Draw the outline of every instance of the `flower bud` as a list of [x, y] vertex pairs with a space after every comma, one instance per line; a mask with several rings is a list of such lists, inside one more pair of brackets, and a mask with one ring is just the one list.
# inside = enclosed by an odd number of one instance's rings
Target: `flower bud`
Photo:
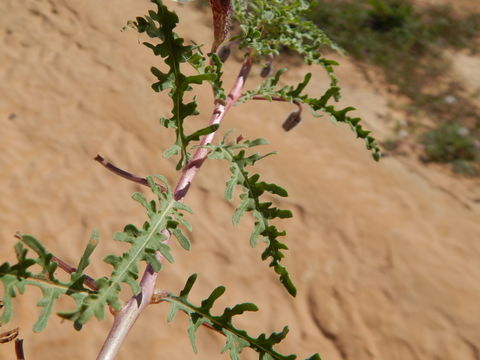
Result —
[[288, 116], [282, 125], [283, 129], [286, 131], [288, 131], [295, 127], [301, 120], [301, 115], [300, 111], [297, 110], [289, 114]]
[[214, 33], [214, 42], [212, 45], [212, 52], [216, 52], [217, 47], [224, 41], [229, 31], [230, 21], [231, 16], [232, 12], [232, 0], [209, 0], [212, 10], [213, 15]]
[[219, 58], [222, 62], [222, 63], [226, 62], [229, 57], [231, 53], [231, 49], [229, 45], [224, 45], [219, 49], [218, 54]]

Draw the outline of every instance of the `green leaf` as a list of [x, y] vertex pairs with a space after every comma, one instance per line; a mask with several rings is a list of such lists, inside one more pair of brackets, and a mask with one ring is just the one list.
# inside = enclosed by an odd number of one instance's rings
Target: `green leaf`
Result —
[[218, 298], [224, 294], [225, 290], [226, 290], [224, 286], [220, 286], [216, 288], [215, 288], [207, 299], [203, 300], [201, 304], [201, 308], [206, 312], [210, 311], [214, 303]]
[[173, 264], [174, 263], [174, 259], [170, 251], [171, 250], [169, 246], [165, 244], [162, 243], [158, 245], [160, 253], [164, 256], [166, 260]]
[[37, 302], [37, 306], [43, 308], [41, 313], [38, 319], [35, 323], [33, 327], [33, 331], [38, 332], [42, 331], [46, 326], [49, 317], [53, 310], [53, 308], [56, 302], [60, 297], [64, 293], [57, 291], [52, 287], [41, 287], [42, 294], [42, 298]]
[[205, 74], [200, 74], [187, 77], [187, 82], [190, 83], [198, 84], [202, 84], [203, 81], [212, 81], [216, 80], [216, 74], [212, 73], [203, 73]]
[[[251, 303], [238, 304], [231, 308], [225, 308], [222, 315], [215, 315], [210, 312], [216, 300], [225, 292], [225, 288], [222, 286], [217, 287], [208, 298], [202, 301], [199, 307], [188, 301], [188, 297], [197, 276], [194, 273], [188, 280], [184, 288], [178, 297], [169, 293], [165, 299], [171, 304], [170, 314], [168, 318], [171, 320], [178, 310], [180, 310], [188, 315], [190, 320], [188, 328], [188, 334], [195, 353], [197, 351], [195, 334], [199, 327], [204, 324], [210, 328], [224, 333], [226, 337], [226, 341], [221, 353], [229, 351], [231, 360], [240, 359], [240, 355], [243, 349], [247, 347], [251, 348], [259, 354], [259, 359], [290, 360], [294, 360], [297, 355], [284, 355], [276, 351], [274, 347], [282, 341], [286, 336], [288, 332], [288, 327], [284, 327], [282, 331], [277, 333], [273, 333], [268, 336], [265, 334], [261, 334], [257, 337], [252, 337], [244, 330], [239, 329], [234, 326], [232, 322], [234, 317], [242, 314], [247, 311], [258, 311], [257, 306]], [[306, 360], [319, 360], [317, 354]]]
[[176, 237], [180, 245], [186, 250], [190, 250], [191, 246], [191, 242], [190, 241], [179, 229], [176, 228], [171, 230], [172, 234]]
[[308, 95], [305, 90], [312, 77], [312, 73], [307, 73], [302, 81], [295, 86], [287, 86], [278, 87], [281, 78], [285, 72], [285, 68], [279, 70], [274, 76], [266, 78], [256, 89], [245, 92], [239, 102], [244, 102], [256, 96], [271, 100], [275, 97], [285, 101], [308, 105], [315, 116], [319, 116], [319, 112], [325, 113], [330, 116], [333, 121], [346, 123], [350, 126], [356, 136], [365, 140], [366, 148], [371, 151], [372, 157], [378, 161], [381, 156], [380, 148], [373, 137], [361, 127], [359, 118], [351, 118], [346, 114], [354, 108], [349, 107], [338, 110], [332, 105], [328, 104], [331, 100], [338, 101], [341, 96], [337, 78], [334, 73], [334, 68], [338, 62], [322, 57], [321, 50], [327, 47], [342, 52], [340, 48], [327, 37], [324, 32], [312, 22], [307, 20], [310, 7], [313, 2], [304, 0], [293, 0], [289, 1], [277, 0], [266, 1], [262, 0], [253, 0], [246, 2], [238, 0], [234, 2], [234, 14], [240, 24], [240, 33], [232, 38], [239, 42], [239, 48], [250, 49], [259, 61], [279, 55], [286, 48], [300, 55], [308, 65], [318, 65], [322, 67], [330, 78], [330, 86], [321, 97]]
[[242, 200], [235, 210], [232, 218], [232, 222], [234, 225], [238, 225], [242, 216], [246, 213], [245, 212], [252, 208], [252, 204], [254, 203], [254, 200], [253, 200], [247, 196], [243, 196]]
[[175, 155], [177, 155], [181, 152], [181, 148], [179, 145], [175, 144], [174, 144], [171, 146], [163, 152], [163, 156], [168, 159], [169, 158]]
[[319, 354], [317, 354], [319, 353], [315, 354], [306, 359], [307, 360], [322, 360]]
[[256, 247], [258, 240], [259, 236], [265, 231], [265, 227], [266, 225], [264, 221], [261, 213], [257, 211], [253, 212], [254, 217], [259, 221], [255, 221], [254, 229], [253, 230], [250, 237], [250, 244], [252, 248]]
[[249, 347], [250, 343], [245, 339], [239, 337], [228, 331], [224, 331], [224, 333], [226, 337], [226, 342], [224, 346], [221, 351], [221, 353], [225, 353], [223, 352], [228, 351], [230, 352], [230, 356], [232, 360], [240, 360], [240, 354], [244, 348]]
[[99, 240], [99, 234], [97, 230], [94, 230], [86, 247], [77, 267], [77, 271], [76, 272], [72, 274], [72, 278], [77, 278], [75, 277], [80, 276], [89, 264], [89, 259], [91, 255], [95, 249], [98, 244]]
[[[106, 305], [118, 310], [123, 305], [119, 298], [122, 283], [130, 287], [133, 294], [137, 294], [141, 290], [138, 284], [139, 272], [138, 263], [143, 261], [151, 265], [154, 271], [161, 271], [161, 264], [156, 256], [156, 252], [160, 252], [168, 261], [173, 263], [174, 259], [170, 252], [170, 247], [163, 243], [167, 238], [163, 231], [167, 231], [174, 234], [186, 248], [189, 243], [181, 232], [175, 219], [183, 216], [182, 211], [190, 208], [174, 200], [172, 191], [164, 177], [158, 175], [147, 177], [147, 181], [158, 198], [158, 202], [146, 200], [145, 196], [139, 193], [134, 194], [133, 198], [146, 208], [149, 219], [140, 230], [132, 225], [127, 225], [122, 232], [115, 234], [115, 240], [126, 242], [130, 244], [130, 248], [120, 256], [111, 254], [103, 260], [114, 267], [110, 277], [97, 279], [98, 291], [90, 294], [78, 302], [76, 310], [60, 313], [62, 317], [72, 320], [79, 327], [87, 322], [93, 315], [101, 320], [104, 316]], [[154, 177], [165, 185], [165, 192], [155, 183]]]
[[[166, 158], [179, 154], [181, 158], [177, 164], [177, 169], [181, 168], [192, 158], [188, 148], [190, 142], [199, 140], [200, 136], [215, 131], [215, 126], [201, 129], [189, 136], [185, 135], [184, 124], [185, 119], [198, 114], [196, 97], [189, 104], [184, 101], [185, 93], [192, 90], [191, 85], [209, 82], [212, 86], [216, 99], [225, 99], [221, 78], [222, 74], [221, 70], [222, 64], [216, 56], [212, 56], [212, 61], [210, 65], [206, 65], [206, 57], [201, 51], [200, 47], [195, 45], [184, 45], [185, 40], [174, 31], [179, 20], [177, 15], [166, 7], [162, 1], [151, 1], [157, 5], [157, 11], [149, 11], [147, 16], [139, 17], [132, 23], [139, 33], [146, 33], [151, 38], [160, 42], [156, 44], [144, 42], [145, 46], [152, 50], [155, 55], [162, 57], [168, 68], [167, 73], [152, 66], [151, 71], [158, 81], [152, 85], [153, 91], [161, 92], [169, 89], [169, 95], [172, 100], [171, 116], [162, 118], [160, 123], [165, 127], [175, 129], [176, 142], [163, 153]], [[182, 71], [182, 66], [186, 63], [190, 64], [199, 74], [186, 76]]]
[[273, 207], [271, 202], [262, 202], [260, 198], [265, 192], [283, 197], [289, 196], [287, 191], [278, 185], [260, 181], [260, 174], [248, 175], [247, 166], [252, 166], [257, 161], [270, 154], [262, 155], [257, 153], [247, 156], [245, 150], [252, 147], [265, 144], [265, 139], [257, 139], [252, 141], [246, 140], [242, 142], [228, 142], [225, 137], [221, 145], [211, 145], [206, 147], [213, 153], [218, 154], [213, 158], [224, 159], [229, 162], [231, 177], [226, 184], [225, 196], [227, 200], [232, 200], [235, 184], [241, 189], [240, 202], [235, 209], [232, 219], [233, 224], [238, 224], [242, 216], [247, 212], [252, 212], [255, 219], [254, 227], [250, 237], [250, 243], [252, 247], [256, 246], [259, 238], [263, 239], [268, 246], [262, 254], [262, 260], [271, 259], [269, 264], [279, 276], [280, 281], [292, 296], [296, 296], [296, 289], [292, 282], [286, 269], [279, 263], [284, 256], [282, 251], [287, 249], [286, 245], [280, 242], [278, 238], [287, 235], [283, 231], [278, 231], [276, 227], [270, 224], [270, 220], [278, 218], [282, 219], [292, 217], [291, 211]]
[[175, 318], [176, 314], [180, 308], [177, 304], [173, 303], [172, 302], [171, 307], [169, 313], [167, 317], [167, 322], [171, 322]]
[[184, 287], [180, 293], [179, 297], [182, 298], [187, 298], [193, 286], [197, 279], [197, 274], [195, 273], [191, 275], [190, 276], [187, 280]]
[[[236, 184], [237, 186], [238, 177], [236, 176], [232, 176], [227, 182], [224, 196], [226, 200], [231, 201], [233, 200], [234, 191]], [[233, 222], [234, 222], [235, 225], [235, 219]]]
[[197, 141], [201, 138], [199, 137], [210, 134], [214, 132], [219, 128], [219, 124], [214, 124], [198, 130], [192, 134], [187, 137], [187, 142], [193, 141], [193, 140]]
[[193, 229], [191, 223], [184, 218], [183, 214], [179, 213], [180, 214], [176, 214], [175, 217], [176, 221], [178, 221], [178, 223], [184, 227], [189, 231], [192, 232]]
[[[57, 267], [56, 263], [52, 261], [54, 255], [49, 253], [41, 243], [31, 235], [20, 235], [20, 240], [15, 246], [15, 250], [17, 257], [17, 263], [13, 265], [6, 263], [0, 264], [0, 280], [3, 284], [4, 288], [3, 298], [4, 304], [3, 312], [0, 318], [0, 323], [7, 323], [11, 318], [13, 314], [13, 305], [12, 298], [24, 293], [26, 286], [34, 286], [40, 289], [42, 295], [37, 304], [41, 309], [39, 317], [35, 323], [33, 330], [38, 332], [44, 329], [56, 303], [61, 296], [71, 296], [77, 304], [88, 296], [93, 292], [83, 287], [83, 279], [81, 276], [81, 269], [77, 270], [78, 276], [72, 276], [71, 281], [61, 281], [55, 277], [54, 272]], [[88, 245], [81, 262], [83, 269], [89, 263], [88, 257], [92, 250]], [[36, 253], [35, 257], [28, 257], [29, 253], [28, 247]], [[37, 265], [35, 268], [31, 269], [33, 265]], [[24, 245], [28, 245], [27, 249]]]
[[198, 316], [193, 315], [192, 314], [190, 323], [188, 328], [187, 331], [194, 353], [196, 354], [198, 353], [198, 349], [196, 343], [196, 332], [201, 325], [206, 322], [207, 322], [207, 320], [203, 318]]

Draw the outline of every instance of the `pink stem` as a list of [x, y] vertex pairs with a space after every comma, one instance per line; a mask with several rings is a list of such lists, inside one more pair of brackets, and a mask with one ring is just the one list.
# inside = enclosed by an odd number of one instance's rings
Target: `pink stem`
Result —
[[[127, 334], [141, 313], [150, 303], [153, 295], [158, 274], [154, 271], [150, 265], [147, 266], [140, 282], [141, 290], [139, 294], [131, 298], [125, 306], [116, 314], [113, 324], [98, 356], [96, 360], [112, 360], [116, 355]], [[210, 144], [213, 140], [216, 132], [203, 136], [199, 147], [196, 151], [192, 159], [184, 169], [174, 191], [174, 196], [175, 200], [180, 201], [185, 197], [199, 169], [207, 157], [209, 151], [202, 146]], [[219, 101], [215, 101], [215, 107], [210, 121], [210, 125], [219, 124], [233, 104], [240, 98], [247, 77], [252, 65], [251, 59], [248, 55], [244, 61], [236, 80], [227, 98], [225, 104]], [[164, 260], [158, 251], [156, 255], [159, 261]], [[170, 234], [165, 229], [162, 233], [169, 238]]]
[[[97, 360], [114, 359], [120, 348], [120, 347], [129, 331], [141, 313], [150, 303], [154, 290], [158, 273], [157, 274], [149, 264], [147, 266], [140, 282], [141, 289], [140, 293], [132, 297], [127, 303], [115, 316], [113, 324], [107, 337], [97, 358]], [[163, 261], [163, 257], [158, 251], [156, 254], [157, 259], [161, 262]], [[164, 230], [161, 232], [169, 238], [170, 234], [168, 231]], [[168, 239], [163, 242], [168, 244]]]
[[[207, 157], [208, 153], [208, 149], [204, 148], [205, 145], [209, 144], [213, 141], [216, 131], [203, 137], [198, 148], [189, 164], [184, 169], [182, 175], [178, 182], [174, 192], [174, 196], [177, 201], [183, 200], [191, 184], [199, 169]], [[225, 105], [219, 101], [216, 101], [210, 124], [211, 125], [220, 123], [224, 117], [226, 113], [237, 100], [241, 97], [243, 88], [251, 67], [252, 65], [250, 57], [246, 57], [238, 76], [228, 95]]]

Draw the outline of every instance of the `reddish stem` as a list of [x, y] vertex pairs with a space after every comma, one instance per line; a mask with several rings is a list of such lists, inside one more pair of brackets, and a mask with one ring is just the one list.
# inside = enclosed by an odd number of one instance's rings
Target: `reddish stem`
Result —
[[[118, 313], [115, 317], [112, 327], [96, 360], [111, 360], [115, 357], [128, 332], [146, 306], [150, 304], [158, 274], [148, 264], [140, 282], [141, 290], [139, 294], [131, 298], [128, 302]], [[213, 141], [216, 131], [203, 137], [200, 143], [200, 147], [196, 151], [192, 159], [185, 167], [174, 191], [174, 196], [175, 200], [180, 201], [185, 197], [190, 187], [192, 182], [201, 166], [207, 157], [208, 151], [204, 146], [209, 144]], [[245, 82], [247, 78], [252, 65], [251, 59], [248, 55], [244, 61], [234, 84], [228, 95], [225, 103], [217, 100], [210, 121], [210, 125], [219, 124], [236, 101], [241, 97]], [[164, 260], [158, 251], [156, 255], [159, 261]], [[170, 234], [164, 229], [164, 235], [170, 236]]]
[[[71, 274], [77, 271], [77, 268], [75, 268], [56, 256], [52, 256], [52, 261], [56, 262], [60, 268], [69, 274]], [[98, 287], [94, 279], [89, 276], [83, 273], [84, 277], [84, 284], [90, 288], [92, 290], [97, 291]]]
[[[110, 171], [117, 175], [118, 175], [126, 179], [139, 184], [149, 187], [149, 185], [147, 179], [145, 178], [140, 177], [130, 173], [117, 167], [107, 160], [100, 155], [97, 155], [93, 160], [97, 161]], [[166, 190], [164, 186], [160, 184], [156, 183], [161, 189], [162, 191]]]
[[17, 339], [19, 338], [15, 339], [15, 349], [16, 359], [19, 360], [25, 360], [25, 357], [23, 347], [23, 339]]
[[5, 343], [9, 342], [13, 340], [18, 337], [19, 332], [19, 328], [17, 328], [4, 332], [0, 333], [0, 343]]
[[[266, 98], [265, 96], [259, 95], [254, 95], [252, 98], [252, 100], [269, 100], [283, 102], [291, 102], [281, 97], [275, 96], [269, 97], [271, 98]], [[298, 107], [298, 110], [301, 115], [302, 109], [303, 111], [302, 103], [298, 102], [300, 101], [293, 100], [292, 102]]]
[[[77, 269], [61, 259], [59, 257], [52, 255], [52, 261], [57, 263], [59, 268], [60, 268], [69, 274], [71, 274], [77, 271]], [[97, 291], [98, 287], [94, 279], [89, 276], [85, 274], [84, 275], [84, 284], [90, 288], [92, 290]], [[14, 235], [14, 237], [20, 240], [22, 240], [22, 235], [18, 233]]]

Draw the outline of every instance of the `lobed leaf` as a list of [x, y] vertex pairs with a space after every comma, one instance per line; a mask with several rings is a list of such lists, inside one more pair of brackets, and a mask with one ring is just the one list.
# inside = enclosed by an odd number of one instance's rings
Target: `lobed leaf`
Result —
[[233, 0], [234, 17], [240, 22], [240, 33], [231, 39], [240, 41], [240, 48], [252, 49], [260, 56], [268, 57], [278, 55], [286, 48], [300, 55], [308, 65], [317, 64], [323, 66], [331, 80], [331, 86], [335, 86], [337, 82], [332, 67], [336, 62], [322, 58], [321, 49], [330, 48], [340, 52], [342, 51], [327, 35], [312, 22], [306, 19], [305, 15], [311, 7], [311, 1], [303, 0], [251, 0], [247, 2], [240, 0]]
[[[174, 199], [172, 191], [164, 177], [156, 176], [155, 178], [164, 183], [165, 191], [154, 181], [154, 177], [146, 178], [158, 201], [148, 201], [141, 193], [135, 193], [132, 197], [146, 209], [148, 219], [141, 228], [128, 224], [122, 232], [116, 233], [113, 239], [130, 244], [129, 250], [120, 255], [110, 254], [103, 260], [114, 267], [110, 277], [96, 278], [97, 291], [92, 291], [82, 286], [85, 279], [84, 272], [90, 261], [90, 257], [98, 242], [98, 233], [94, 231], [79, 262], [77, 269], [72, 273], [69, 281], [64, 282], [57, 279], [54, 274], [58, 264], [53, 261], [53, 257], [38, 240], [28, 234], [20, 236], [21, 241], [16, 244], [15, 248], [17, 263], [13, 265], [5, 263], [0, 266], [0, 278], [5, 290], [3, 311], [0, 321], [6, 323], [11, 319], [13, 311], [12, 298], [24, 292], [27, 286], [35, 286], [40, 288], [42, 295], [37, 304], [42, 309], [39, 317], [34, 326], [34, 331], [41, 331], [46, 325], [56, 303], [61, 296], [70, 296], [75, 301], [76, 309], [58, 313], [62, 317], [73, 321], [75, 328], [79, 330], [93, 315], [100, 320], [104, 318], [106, 305], [118, 310], [123, 305], [119, 297], [123, 284], [129, 285], [133, 294], [137, 294], [140, 289], [138, 282], [139, 272], [139, 263], [143, 261], [151, 265], [154, 271], [160, 272], [162, 265], [155, 253], [159, 252], [168, 262], [175, 262], [169, 247], [166, 243], [168, 231], [175, 235], [184, 249], [190, 249], [190, 241], [178, 226], [183, 224], [188, 228], [192, 227], [184, 217], [183, 211], [191, 212], [190, 208]], [[28, 257], [28, 248], [36, 252], [36, 257]], [[39, 266], [38, 270], [30, 270], [33, 265]]]
[[[168, 294], [165, 300], [172, 304], [168, 318], [169, 322], [179, 309], [186, 313], [189, 317], [188, 333], [194, 352], [197, 353], [196, 340], [196, 332], [201, 325], [206, 325], [210, 328], [220, 332], [224, 334], [226, 338], [225, 344], [221, 352], [229, 351], [230, 358], [233, 360], [240, 360], [240, 355], [244, 348], [249, 347], [259, 354], [259, 359], [294, 360], [297, 356], [292, 354], [290, 355], [284, 355], [278, 352], [274, 347], [286, 338], [288, 331], [288, 327], [284, 327], [282, 331], [268, 335], [262, 334], [256, 337], [252, 337], [244, 330], [239, 329], [234, 326], [232, 321], [234, 316], [240, 315], [248, 311], [258, 311], [257, 305], [250, 303], [238, 304], [231, 308], [225, 308], [222, 315], [215, 315], [211, 313], [211, 309], [217, 299], [225, 292], [225, 288], [222, 286], [217, 287], [199, 306], [194, 305], [188, 300], [188, 296], [197, 278], [196, 274], [192, 274], [189, 278], [179, 296]], [[319, 354], [315, 354], [305, 360], [320, 360]]]
[[166, 191], [162, 192], [151, 176], [147, 178], [152, 190], [158, 197], [158, 201], [147, 201], [143, 194], [135, 193], [132, 197], [137, 201], [147, 210], [148, 220], [141, 229], [131, 225], [127, 225], [123, 232], [115, 233], [114, 240], [130, 243], [130, 248], [120, 256], [116, 255], [109, 255], [103, 260], [114, 267], [110, 278], [101, 278], [96, 281], [99, 288], [97, 292], [90, 294], [79, 303], [74, 311], [60, 313], [62, 317], [73, 321], [78, 329], [92, 317], [95, 316], [101, 320], [104, 316], [104, 309], [106, 305], [118, 310], [122, 304], [119, 298], [122, 284], [127, 284], [135, 296], [140, 290], [138, 283], [139, 272], [138, 265], [141, 261], [148, 263], [157, 273], [163, 266], [156, 256], [156, 252], [160, 252], [167, 261], [173, 263], [174, 259], [170, 251], [170, 247], [163, 242], [168, 238], [163, 232], [166, 231], [172, 233], [179, 241], [183, 248], [190, 249], [190, 242], [178, 227], [179, 223], [175, 220], [183, 217], [182, 211], [191, 211], [189, 207], [175, 200], [167, 181], [164, 177], [156, 176], [156, 178], [164, 183]]
[[240, 202], [235, 209], [232, 219], [233, 224], [237, 224], [246, 212], [251, 212], [255, 220], [254, 227], [250, 237], [250, 245], [254, 248], [260, 238], [268, 245], [262, 254], [262, 260], [271, 259], [269, 264], [279, 276], [280, 281], [292, 296], [296, 296], [296, 289], [286, 269], [280, 262], [284, 256], [282, 250], [288, 249], [286, 245], [280, 242], [278, 238], [287, 235], [282, 231], [278, 231], [276, 227], [270, 224], [270, 220], [278, 218], [289, 218], [293, 216], [290, 211], [273, 207], [271, 202], [262, 202], [260, 198], [264, 193], [284, 197], [288, 196], [287, 191], [278, 185], [259, 181], [261, 175], [257, 174], [249, 175], [246, 167], [253, 165], [257, 161], [273, 153], [261, 155], [257, 153], [247, 156], [245, 150], [246, 149], [267, 143], [264, 139], [247, 140], [242, 142], [234, 141], [228, 143], [226, 137], [220, 145], [208, 145], [207, 147], [210, 151], [209, 158], [224, 159], [228, 161], [232, 177], [226, 182], [225, 198], [230, 201], [233, 199], [234, 186], [241, 188]]
[[349, 125], [356, 137], [364, 140], [367, 149], [371, 151], [372, 156], [377, 162], [381, 156], [381, 151], [377, 142], [370, 134], [370, 131], [366, 131], [360, 123], [361, 119], [357, 117], [355, 118], [348, 116], [348, 113], [356, 109], [352, 107], [348, 107], [338, 110], [333, 105], [329, 105], [329, 101], [340, 99], [340, 88], [336, 86], [332, 86], [319, 98], [312, 97], [308, 94], [304, 93], [304, 90], [311, 78], [311, 74], [307, 73], [302, 82], [295, 86], [284, 86], [278, 89], [277, 85], [280, 78], [286, 69], [280, 69], [276, 75], [262, 82], [256, 89], [248, 91], [241, 97], [240, 102], [245, 102], [255, 96], [262, 96], [267, 99], [271, 99], [273, 97], [277, 97], [289, 102], [295, 102], [309, 106], [314, 116], [319, 117], [322, 115], [317, 112], [321, 112], [330, 116], [333, 121], [343, 123]]
[[[61, 296], [71, 296], [77, 304], [94, 292], [83, 287], [83, 273], [89, 262], [89, 257], [96, 245], [96, 240], [94, 235], [82, 256], [77, 272], [73, 273], [69, 281], [61, 281], [55, 277], [54, 273], [58, 265], [53, 260], [53, 254], [49, 253], [41, 243], [31, 235], [19, 235], [20, 240], [15, 246], [15, 250], [17, 257], [17, 263], [13, 265], [4, 262], [0, 267], [0, 280], [3, 284], [4, 288], [4, 296], [3, 300], [4, 304], [3, 312], [0, 318], [0, 323], [7, 323], [11, 318], [13, 314], [13, 304], [12, 299], [19, 294], [23, 294], [27, 286], [33, 286], [40, 289], [42, 295], [37, 304], [41, 309], [40, 315], [34, 325], [33, 330], [38, 333], [44, 329], [56, 303]], [[37, 255], [34, 257], [28, 257], [29, 248]], [[35, 265], [39, 266], [38, 271], [30, 268]]]
[[[177, 165], [177, 170], [183, 167], [191, 158], [188, 148], [190, 142], [199, 140], [200, 136], [209, 134], [217, 130], [218, 125], [213, 125], [200, 129], [189, 135], [185, 133], [184, 122], [187, 117], [198, 115], [196, 97], [189, 103], [184, 102], [185, 93], [192, 90], [191, 85], [195, 84], [199, 85], [206, 81], [212, 84], [216, 99], [225, 99], [221, 81], [221, 63], [215, 55], [210, 65], [206, 66], [206, 58], [197, 45], [184, 45], [184, 39], [173, 31], [179, 20], [177, 15], [166, 7], [161, 0], [150, 0], [158, 6], [156, 12], [150, 10], [148, 15], [143, 17], [137, 17], [133, 25], [139, 33], [146, 33], [149, 37], [161, 41], [157, 44], [144, 42], [145, 46], [151, 49], [156, 56], [162, 57], [169, 68], [168, 72], [164, 72], [154, 67], [150, 68], [152, 73], [158, 80], [152, 86], [153, 90], [157, 92], [168, 90], [172, 101], [173, 107], [171, 111], [171, 117], [161, 119], [161, 124], [166, 127], [175, 129], [176, 135], [175, 143], [164, 152], [164, 156], [168, 158], [174, 155], [180, 155], [180, 159]], [[187, 76], [183, 73], [181, 68], [183, 63], [188, 63], [196, 69], [199, 74]]]
[[350, 107], [338, 110], [332, 105], [327, 103], [332, 99], [337, 102], [341, 96], [337, 78], [334, 73], [334, 66], [339, 65], [336, 61], [324, 58], [321, 52], [324, 48], [330, 48], [342, 52], [340, 48], [327, 37], [324, 32], [312, 22], [306, 19], [306, 14], [309, 10], [312, 2], [305, 0], [253, 0], [246, 2], [242, 0], [234, 0], [235, 16], [240, 24], [240, 33], [231, 39], [240, 41], [240, 48], [250, 49], [257, 57], [270, 57], [278, 55], [286, 48], [300, 55], [308, 65], [321, 65], [330, 78], [330, 85], [323, 95], [318, 98], [308, 95], [305, 90], [312, 77], [312, 73], [307, 73], [302, 81], [295, 86], [288, 86], [278, 87], [281, 78], [287, 69], [283, 68], [276, 72], [274, 76], [267, 77], [257, 88], [246, 92], [239, 102], [244, 102], [256, 96], [262, 96], [268, 100], [277, 97], [289, 102], [294, 102], [308, 105], [317, 117], [319, 111], [328, 115], [336, 122], [342, 122], [349, 125], [357, 137], [363, 139], [373, 158], [378, 161], [381, 156], [380, 149], [376, 141], [360, 124], [361, 118], [352, 118], [346, 114], [354, 109]]

